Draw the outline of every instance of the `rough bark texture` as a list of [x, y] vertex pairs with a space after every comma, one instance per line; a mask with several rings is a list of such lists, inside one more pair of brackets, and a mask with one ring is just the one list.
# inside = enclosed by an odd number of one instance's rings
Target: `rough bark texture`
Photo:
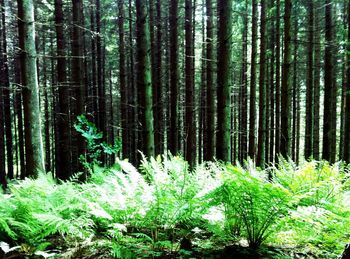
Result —
[[[72, 0], [73, 8], [73, 24], [72, 47], [72, 66], [71, 71], [72, 91], [72, 95], [74, 98], [71, 103], [71, 115], [73, 120], [75, 121], [77, 116], [83, 114], [85, 111], [85, 87], [84, 46], [83, 27], [84, 29], [83, 10], [83, 0]], [[85, 150], [84, 140], [82, 138], [75, 130], [72, 130], [72, 172], [76, 172], [82, 169], [79, 160], [80, 155], [84, 154]]]
[[280, 36], [281, 32], [280, 27], [280, 15], [281, 17], [280, 8], [280, 0], [276, 0], [276, 87], [276, 108], [275, 114], [276, 112], [275, 121], [275, 126], [276, 130], [275, 135], [275, 154], [277, 157], [280, 153], [280, 141], [281, 131], [280, 127], [281, 117], [281, 94], [280, 83], [281, 79], [280, 74], [280, 64], [281, 54], [280, 56], [281, 51]]
[[282, 80], [281, 99], [281, 103], [284, 105], [281, 105], [281, 133], [280, 146], [279, 150], [281, 155], [286, 158], [291, 156], [291, 120], [290, 116], [291, 96], [291, 82], [290, 78], [291, 64], [291, 9], [292, 5], [291, 0], [286, 0], [285, 3], [284, 26], [284, 56], [283, 63]]
[[203, 156], [205, 161], [209, 161], [213, 159], [215, 155], [215, 97], [216, 93], [215, 88], [213, 77], [213, 68], [214, 64], [213, 47], [213, 39], [214, 35], [213, 26], [213, 19], [212, 0], [206, 0], [206, 14], [207, 18], [206, 23], [206, 112], [206, 116], [204, 130], [204, 142], [205, 144], [203, 152]]
[[176, 154], [178, 151], [178, 141], [179, 137], [178, 122], [178, 82], [179, 78], [178, 49], [178, 0], [170, 1], [169, 8], [169, 40], [170, 44], [169, 49], [170, 55], [169, 59], [170, 65], [169, 63], [170, 82], [169, 80], [170, 88], [170, 108], [169, 121], [170, 123], [169, 128], [168, 147], [171, 153]]
[[218, 58], [217, 89], [217, 96], [218, 100], [217, 115], [218, 121], [216, 155], [219, 160], [230, 161], [231, 154], [230, 145], [231, 120], [230, 97], [231, 92], [230, 81], [230, 73], [232, 49], [231, 45], [232, 39], [232, 0], [218, 0]]
[[334, 162], [333, 155], [334, 151], [332, 148], [332, 144], [335, 132], [332, 131], [332, 122], [334, 119], [335, 114], [333, 114], [332, 103], [334, 98], [335, 98], [333, 89], [334, 87], [333, 75], [334, 71], [333, 58], [333, 49], [332, 45], [333, 41], [333, 35], [332, 0], [325, 0], [325, 38], [326, 42], [325, 53], [325, 71], [326, 71], [324, 79], [324, 117], [323, 124], [324, 122], [323, 131], [323, 143], [322, 158], [331, 162]]
[[23, 14], [24, 30], [23, 35], [18, 36], [24, 38], [24, 66], [23, 83], [24, 87], [23, 91], [24, 121], [25, 125], [26, 165], [27, 176], [32, 175], [36, 176], [39, 171], [44, 171], [43, 144], [42, 140], [39, 97], [39, 90], [37, 72], [37, 61], [35, 43], [34, 9], [32, 0], [18, 0], [18, 8], [23, 9]]
[[62, 0], [55, 0], [55, 21], [56, 35], [57, 47], [56, 51], [57, 55], [57, 81], [58, 101], [57, 128], [57, 142], [58, 142], [56, 146], [57, 150], [56, 155], [56, 176], [61, 179], [66, 179], [70, 176], [71, 172], [71, 163], [70, 140], [69, 101], [69, 97], [67, 79], [67, 74], [66, 70], [67, 62], [65, 58], [66, 54], [65, 50], [66, 46], [64, 34], [64, 23], [63, 4]]
[[150, 49], [150, 39], [149, 24], [146, 0], [136, 0], [136, 10], [137, 18], [136, 22], [137, 40], [137, 88], [140, 94], [139, 106], [139, 116], [141, 125], [143, 142], [142, 147], [138, 148], [148, 157], [155, 155], [154, 142], [153, 114], [151, 70]]
[[250, 158], [254, 159], [256, 150], [255, 149], [255, 134], [256, 112], [256, 67], [257, 45], [257, 4], [256, 0], [252, 0], [252, 32], [251, 55], [251, 65], [250, 88], [250, 105], [249, 128], [249, 149], [248, 154]]
[[[240, 107], [241, 111], [240, 122], [240, 133], [239, 148], [240, 152], [239, 161], [242, 162], [247, 159], [248, 151], [248, 136], [247, 132], [248, 122], [248, 109], [247, 105], [248, 99], [247, 101], [248, 95], [247, 97], [248, 83], [247, 85], [248, 79], [247, 75], [248, 63], [248, 12], [243, 17], [243, 32], [242, 55], [242, 67], [241, 71], [240, 90]], [[245, 4], [246, 9], [248, 9], [248, 1], [246, 1]]]
[[265, 166], [266, 130], [266, 84], [265, 79], [266, 73], [265, 75], [266, 59], [266, 41], [265, 37], [266, 31], [266, 4], [265, 0], [261, 0], [261, 13], [260, 36], [260, 62], [259, 85], [259, 117], [258, 140], [257, 164], [260, 168]]
[[314, 73], [313, 77], [314, 81], [313, 83], [314, 87], [313, 114], [314, 114], [313, 135], [313, 158], [319, 161], [320, 157], [320, 85], [321, 63], [321, 53], [320, 30], [320, 15], [318, 11], [319, 3], [314, 7], [315, 23], [315, 27], [314, 40], [315, 44], [314, 55]]
[[313, 64], [314, 30], [314, 7], [313, 0], [309, 0], [307, 5], [308, 17], [308, 28], [307, 63], [306, 92], [306, 111], [305, 118], [306, 116], [305, 133], [305, 150], [304, 155], [307, 160], [312, 154], [313, 143], [312, 145], [313, 136], [314, 114], [313, 107], [313, 68], [314, 70]]
[[193, 30], [193, 19], [192, 0], [186, 0], [185, 3], [185, 95], [186, 93], [185, 100], [186, 105], [185, 112], [185, 158], [191, 166], [194, 166], [196, 161], [196, 133], [195, 110], [195, 106], [194, 97], [195, 93], [194, 82], [194, 53]]
[[344, 141], [344, 145], [343, 160], [347, 162], [348, 163], [350, 163], [350, 1], [348, 1], [348, 11], [347, 24], [348, 28], [347, 47], [347, 69], [346, 73], [347, 83], [347, 88], [345, 106], [345, 127], [344, 134], [345, 132]]
[[7, 176], [10, 180], [14, 178], [13, 160], [13, 148], [12, 125], [11, 102], [11, 93], [9, 77], [9, 73], [7, 53], [7, 35], [6, 31], [5, 10], [5, 4], [4, 0], [1, 0], [1, 32], [0, 30], [1, 36], [1, 63], [0, 67], [1, 71], [1, 85], [3, 88], [4, 116], [5, 122], [6, 150], [6, 158], [8, 162], [7, 165]]

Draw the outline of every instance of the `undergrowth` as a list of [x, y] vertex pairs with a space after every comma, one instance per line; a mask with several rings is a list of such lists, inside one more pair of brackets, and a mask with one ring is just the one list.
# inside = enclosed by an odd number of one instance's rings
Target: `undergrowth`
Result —
[[[101, 250], [115, 258], [156, 257], [166, 253], [189, 255], [201, 250], [213, 250], [227, 245], [247, 243], [252, 249], [259, 249], [263, 243], [283, 247], [294, 247], [322, 257], [332, 258], [340, 254], [344, 246], [350, 239], [350, 213], [349, 204], [350, 192], [347, 172], [341, 163], [331, 165], [325, 162], [310, 161], [298, 166], [289, 161], [282, 160], [279, 164], [264, 171], [254, 167], [252, 161], [240, 166], [227, 165], [219, 162], [203, 163], [191, 171], [187, 162], [177, 156], [165, 155], [161, 157], [144, 159], [139, 170], [125, 160], [120, 160], [111, 168], [100, 167], [95, 163], [90, 177], [84, 184], [74, 181], [58, 182], [49, 174], [40, 174], [37, 179], [27, 179], [10, 183], [8, 193], [0, 195], [0, 241], [2, 246], [16, 247], [26, 255], [45, 254], [49, 257], [56, 254], [56, 258], [77, 258], [82, 253], [94, 254]], [[190, 246], [184, 247], [184, 240], [188, 241]]]

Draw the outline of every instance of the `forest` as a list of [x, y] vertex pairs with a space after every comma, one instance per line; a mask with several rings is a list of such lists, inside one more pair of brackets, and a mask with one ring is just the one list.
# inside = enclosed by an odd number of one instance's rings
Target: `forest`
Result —
[[350, 0], [15, 0], [0, 0], [0, 185], [0, 258], [311, 258], [333, 258], [350, 259]]

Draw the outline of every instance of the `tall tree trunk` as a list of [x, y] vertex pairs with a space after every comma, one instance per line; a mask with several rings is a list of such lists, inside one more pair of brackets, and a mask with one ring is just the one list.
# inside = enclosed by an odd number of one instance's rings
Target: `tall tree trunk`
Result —
[[162, 154], [164, 151], [164, 132], [165, 128], [164, 124], [163, 107], [163, 93], [164, 95], [162, 79], [163, 75], [162, 58], [162, 42], [163, 38], [162, 27], [162, 4], [161, 0], [156, 0], [156, 9], [155, 24], [156, 28], [154, 48], [154, 64], [153, 79], [154, 77], [153, 85], [154, 101], [155, 127], [155, 150], [156, 154]]
[[[241, 154], [238, 161], [242, 162], [247, 159], [248, 150], [247, 125], [248, 127], [247, 93], [248, 83], [247, 85], [248, 79], [247, 75], [248, 55], [248, 12], [243, 15], [243, 26], [242, 59], [241, 79], [240, 86], [240, 107], [241, 111], [240, 126], [240, 132], [239, 149]], [[245, 3], [245, 10], [249, 9], [248, 8], [248, 1], [246, 0]]]
[[[4, 112], [3, 91], [3, 84], [1, 81], [0, 90], [0, 184], [2, 185], [3, 189], [6, 189], [7, 185], [6, 176], [6, 172], [5, 143], [5, 138], [4, 117]], [[0, 79], [2, 82], [3, 78], [3, 73], [2, 68], [3, 64], [2, 57], [0, 60], [0, 65], [1, 69], [0, 74]]]
[[323, 138], [323, 159], [327, 160], [331, 162], [335, 162], [333, 158], [333, 154], [334, 152], [332, 143], [334, 136], [332, 136], [336, 133], [332, 131], [332, 125], [334, 118], [337, 114], [333, 114], [332, 103], [336, 97], [333, 90], [334, 86], [333, 75], [334, 77], [333, 52], [333, 47], [332, 47], [334, 34], [333, 33], [332, 0], [325, 0], [325, 38], [326, 42], [325, 51], [325, 71], [326, 71], [324, 79], [324, 115]]
[[129, 105], [128, 96], [130, 92], [127, 87], [126, 82], [125, 56], [125, 52], [124, 29], [124, 0], [118, 0], [118, 8], [119, 12], [118, 17], [119, 42], [119, 80], [121, 97], [120, 106], [121, 120], [122, 142], [122, 154], [125, 159], [131, 154], [130, 145], [130, 141], [131, 141], [129, 132], [131, 128], [129, 124], [130, 116], [131, 115], [128, 111], [129, 109]]
[[266, 41], [265, 37], [266, 29], [266, 5], [265, 0], [261, 0], [261, 14], [260, 37], [260, 62], [259, 85], [259, 118], [258, 141], [257, 164], [258, 165], [263, 168], [265, 165], [266, 131], [266, 86], [265, 79], [266, 73], [265, 75], [266, 57]]
[[320, 32], [321, 28], [320, 27], [320, 15], [317, 8], [319, 8], [320, 4], [318, 4], [314, 7], [315, 23], [315, 27], [314, 40], [315, 44], [314, 55], [314, 73], [313, 77], [314, 81], [313, 83], [314, 87], [313, 114], [314, 114], [313, 135], [313, 158], [319, 161], [320, 157], [320, 85], [321, 63], [321, 51]]
[[178, 141], [179, 137], [178, 122], [178, 82], [179, 78], [178, 57], [178, 0], [170, 1], [169, 10], [169, 37], [170, 47], [169, 45], [170, 58], [169, 62], [170, 62], [169, 68], [170, 78], [170, 116], [169, 120], [170, 124], [169, 126], [168, 147], [171, 153], [176, 154], [178, 151]]
[[129, 26], [128, 35], [129, 63], [129, 69], [130, 73], [128, 75], [128, 79], [129, 83], [128, 88], [128, 94], [129, 104], [128, 108], [129, 108], [128, 112], [129, 116], [128, 124], [128, 128], [130, 131], [130, 147], [131, 153], [130, 151], [129, 157], [130, 161], [135, 164], [137, 163], [137, 145], [139, 136], [138, 132], [137, 121], [137, 111], [138, 109], [136, 99], [136, 88], [134, 70], [135, 72], [134, 65], [135, 67], [134, 60], [134, 45], [133, 43], [134, 39], [133, 35], [134, 27], [133, 21], [134, 19], [132, 13], [132, 0], [128, 0], [128, 14]]
[[347, 41], [347, 58], [346, 56], [347, 64], [347, 69], [346, 73], [347, 83], [347, 88], [345, 106], [345, 127], [344, 134], [345, 132], [344, 141], [344, 145], [343, 160], [347, 162], [348, 163], [350, 163], [350, 1], [348, 1], [347, 14], [348, 12], [347, 21], [348, 30]]
[[65, 56], [67, 55], [65, 50], [66, 46], [64, 34], [64, 23], [63, 4], [62, 0], [55, 0], [55, 23], [57, 47], [56, 51], [57, 55], [57, 78], [58, 100], [57, 128], [57, 142], [56, 148], [57, 148], [55, 160], [56, 160], [56, 176], [61, 179], [68, 179], [71, 173], [71, 167], [70, 136], [69, 138], [70, 133], [69, 106], [69, 99], [67, 79], [67, 64]]
[[[102, 53], [103, 51], [101, 29], [101, 5], [100, 0], [95, 0], [96, 10], [96, 30], [97, 34], [96, 41], [97, 57], [96, 55], [97, 63], [97, 73], [98, 95], [98, 128], [102, 131], [104, 135], [104, 139], [106, 140], [107, 133], [106, 112], [106, 98], [104, 78], [103, 69], [103, 60]], [[106, 159], [104, 154], [102, 157], [103, 163], [104, 163]]]
[[308, 31], [307, 60], [307, 64], [306, 93], [306, 111], [305, 118], [306, 116], [305, 133], [305, 150], [304, 155], [306, 159], [310, 158], [312, 155], [312, 150], [313, 146], [312, 142], [313, 138], [313, 126], [314, 122], [313, 105], [313, 71], [314, 67], [313, 60], [313, 51], [314, 43], [313, 45], [314, 37], [314, 7], [313, 0], [309, 0], [307, 5], [308, 17]]
[[281, 132], [280, 147], [279, 149], [282, 156], [286, 158], [291, 156], [291, 122], [290, 115], [291, 93], [291, 82], [290, 78], [291, 64], [291, 13], [292, 5], [291, 0], [285, 0], [284, 28], [284, 57], [283, 61], [282, 82], [282, 87], [281, 91], [284, 95], [281, 95], [281, 103], [284, 105], [281, 105]]
[[298, 78], [298, 20], [296, 17], [294, 20], [294, 31], [295, 39], [294, 37], [293, 55], [294, 57], [293, 62], [292, 93], [292, 138], [291, 157], [294, 162], [298, 161], [299, 155], [300, 130], [300, 104], [299, 102], [300, 98]]
[[150, 157], [155, 155], [154, 144], [153, 112], [152, 95], [152, 86], [150, 52], [150, 36], [147, 6], [146, 0], [136, 0], [136, 10], [137, 18], [136, 22], [137, 40], [137, 62], [138, 66], [137, 73], [137, 88], [140, 94], [141, 99], [139, 101], [140, 107], [139, 116], [142, 129], [143, 144], [141, 148], [139, 148], [146, 156]]
[[34, 11], [33, 2], [32, 0], [18, 0], [18, 9], [22, 10], [18, 12], [24, 14], [18, 18], [23, 20], [24, 26], [23, 34], [19, 34], [19, 38], [23, 38], [24, 47], [23, 60], [23, 84], [24, 86], [23, 91], [24, 121], [25, 125], [26, 167], [27, 176], [32, 175], [36, 176], [39, 171], [44, 171], [43, 145], [42, 141], [40, 112], [39, 95], [39, 90], [37, 72], [35, 40]]
[[[72, 47], [72, 66], [71, 71], [72, 91], [74, 99], [71, 105], [71, 115], [73, 120], [75, 121], [77, 116], [83, 114], [85, 110], [84, 108], [85, 102], [85, 88], [84, 49], [84, 41], [83, 30], [84, 26], [83, 11], [83, 0], [72, 0], [73, 8], [73, 24]], [[80, 135], [76, 131], [72, 131], [72, 172], [76, 172], [83, 169], [82, 168], [79, 162], [79, 156], [85, 152], [85, 148], [84, 141]]]
[[215, 88], [213, 80], [213, 66], [214, 62], [213, 49], [213, 39], [214, 35], [213, 24], [213, 19], [212, 0], [206, 0], [206, 14], [207, 18], [206, 23], [206, 112], [204, 129], [205, 133], [204, 132], [205, 137], [203, 151], [204, 160], [209, 161], [213, 159], [215, 155]]
[[8, 60], [7, 55], [7, 35], [6, 31], [5, 10], [5, 4], [4, 0], [2, 0], [0, 5], [1, 9], [1, 25], [2, 23], [0, 34], [1, 32], [1, 53], [0, 69], [1, 71], [1, 87], [3, 87], [4, 116], [5, 122], [6, 147], [7, 171], [7, 176], [10, 180], [14, 178], [13, 162], [13, 139], [12, 134], [11, 103], [11, 99], [10, 95], [11, 91], [10, 87], [9, 76]]
[[230, 71], [232, 51], [231, 45], [232, 41], [232, 8], [233, 0], [218, 0], [218, 55], [217, 53], [218, 58], [217, 87], [217, 96], [218, 100], [217, 115], [218, 120], [217, 139], [216, 152], [217, 150], [217, 159], [225, 161], [230, 161], [230, 156], [231, 152], [230, 141], [231, 123], [230, 119], [231, 115], [230, 102], [231, 91], [230, 82]]
[[193, 53], [194, 48], [193, 35], [193, 19], [192, 0], [186, 0], [185, 3], [185, 95], [186, 93], [185, 99], [186, 105], [185, 114], [186, 112], [185, 119], [185, 158], [191, 166], [194, 166], [196, 161], [196, 126], [194, 108], [195, 110], [194, 94], [195, 96], [194, 81], [194, 57]]
[[280, 76], [280, 61], [281, 57], [280, 36], [281, 32], [280, 27], [280, 15], [281, 17], [280, 8], [280, 0], [276, 0], [276, 87], [275, 85], [276, 91], [276, 109], [275, 114], [276, 112], [275, 121], [275, 126], [276, 130], [275, 135], [275, 154], [277, 157], [280, 153], [280, 143], [281, 131], [280, 127], [281, 119], [281, 101]]
[[[267, 162], [274, 162], [275, 135], [275, 115], [276, 117], [275, 110], [275, 73], [275, 42], [276, 38], [275, 34], [275, 30], [276, 24], [275, 26], [276, 17], [273, 17], [276, 13], [272, 13], [270, 25], [270, 29], [269, 46], [269, 50], [271, 53], [269, 65], [269, 92], [270, 105], [269, 122], [268, 126], [269, 128], [269, 142], [268, 158]], [[275, 2], [274, 0], [270, 0], [270, 9], [274, 8]]]
[[250, 105], [249, 128], [249, 148], [248, 155], [253, 159], [255, 158], [256, 150], [255, 132], [256, 126], [256, 71], [256, 67], [257, 45], [257, 26], [258, 28], [257, 19], [257, 0], [252, 0], [252, 26], [251, 61], [251, 66], [250, 89]]
[[[44, 129], [45, 135], [44, 133], [45, 139], [45, 168], [46, 172], [51, 172], [51, 150], [50, 129], [50, 122], [49, 103], [49, 99], [48, 94], [49, 90], [47, 82], [47, 66], [43, 65], [42, 73], [43, 75], [43, 81], [42, 86], [43, 84], [44, 98]], [[46, 33], [43, 33], [42, 41], [43, 43], [43, 64], [47, 64], [45, 63], [46, 51], [46, 44], [45, 39]]]

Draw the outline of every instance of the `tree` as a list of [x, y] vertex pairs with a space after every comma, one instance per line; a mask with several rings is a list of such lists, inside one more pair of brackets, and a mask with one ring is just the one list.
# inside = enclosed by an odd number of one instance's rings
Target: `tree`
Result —
[[178, 127], [178, 82], [179, 78], [178, 57], [178, 0], [170, 1], [169, 8], [169, 42], [170, 44], [169, 49], [170, 55], [169, 60], [169, 64], [170, 82], [169, 80], [170, 88], [170, 105], [169, 124], [169, 128], [168, 147], [171, 153], [176, 154], [178, 151], [178, 136], [179, 132]]
[[283, 93], [281, 96], [281, 103], [284, 105], [281, 105], [281, 130], [280, 145], [279, 150], [281, 155], [286, 158], [291, 155], [291, 122], [290, 115], [291, 93], [291, 87], [290, 74], [291, 60], [291, 13], [292, 5], [291, 0], [285, 0], [284, 27], [284, 49], [283, 62], [282, 81], [282, 85], [281, 92]]
[[[0, 29], [1, 37], [1, 45], [0, 49], [1, 55], [0, 67], [1, 71], [1, 85], [3, 88], [3, 98], [5, 126], [6, 144], [6, 157], [7, 161], [14, 161], [13, 160], [13, 148], [12, 127], [11, 100], [10, 93], [11, 91], [10, 86], [9, 73], [7, 53], [7, 35], [6, 31], [5, 8], [5, 4], [4, 0], [2, 0], [0, 5], [1, 9], [1, 31]], [[12, 180], [14, 176], [13, 164], [12, 162], [7, 162], [7, 177]]]
[[345, 116], [344, 145], [343, 160], [347, 162], [348, 163], [350, 163], [350, 1], [348, 1], [347, 12], [347, 24], [348, 28], [347, 35], [347, 43], [346, 47], [347, 51], [346, 53], [347, 67], [346, 73], [347, 87], [346, 95], [345, 108]]
[[218, 62], [217, 83], [217, 103], [218, 101], [217, 114], [218, 121], [216, 154], [218, 159], [225, 161], [230, 161], [230, 156], [231, 152], [230, 147], [231, 118], [230, 99], [231, 94], [230, 79], [230, 73], [232, 50], [232, 8], [233, 0], [218, 0], [217, 4], [218, 6]]
[[204, 129], [204, 144], [205, 144], [203, 152], [204, 160], [209, 161], [213, 159], [215, 155], [215, 99], [216, 93], [214, 84], [213, 79], [213, 67], [214, 63], [213, 44], [214, 31], [212, 3], [212, 0], [206, 0], [206, 14], [207, 18], [206, 23], [206, 37], [205, 42], [206, 50], [205, 48], [206, 70], [205, 76], [206, 78], [206, 107], [205, 111], [206, 115]]
[[265, 167], [265, 159], [266, 137], [266, 86], [265, 77], [266, 55], [266, 42], [265, 38], [266, 28], [266, 5], [265, 0], [261, 0], [261, 13], [260, 36], [260, 62], [259, 85], [259, 117], [258, 140], [257, 164], [261, 167]]
[[320, 15], [316, 8], [319, 7], [319, 3], [318, 5], [314, 5], [315, 27], [314, 40], [315, 44], [314, 53], [314, 69], [313, 74], [314, 83], [313, 81], [314, 89], [313, 112], [314, 116], [313, 133], [313, 158], [317, 160], [320, 158], [320, 85], [321, 63], [321, 53], [320, 30]]
[[307, 5], [308, 17], [308, 35], [307, 58], [307, 68], [306, 89], [307, 87], [306, 96], [306, 111], [305, 118], [306, 116], [305, 133], [305, 152], [304, 154], [305, 158], [309, 158], [312, 154], [313, 142], [312, 144], [313, 138], [314, 113], [313, 108], [313, 73], [314, 65], [313, 63], [314, 59], [313, 55], [313, 51], [314, 43], [313, 45], [314, 37], [314, 7], [313, 0], [309, 0]]
[[137, 88], [140, 94], [140, 100], [139, 115], [142, 132], [143, 144], [139, 149], [148, 157], [155, 155], [154, 142], [153, 114], [152, 89], [150, 51], [150, 39], [149, 24], [147, 8], [147, 1], [141, 0], [136, 0], [136, 12], [137, 18], [136, 22], [137, 42]]
[[[239, 161], [242, 162], [247, 159], [248, 149], [247, 127], [248, 125], [247, 97], [248, 79], [247, 75], [248, 71], [247, 72], [248, 66], [248, 12], [243, 15], [243, 26], [242, 59], [242, 63], [240, 87], [240, 105], [241, 109], [240, 128], [240, 138], [239, 142], [240, 152], [240, 156]], [[245, 9], [248, 10], [248, 1], [246, 0], [245, 3]]]
[[35, 32], [34, 13], [33, 0], [18, 0], [18, 4], [19, 14], [24, 14], [18, 18], [23, 20], [24, 26], [23, 35], [20, 30], [19, 38], [22, 38], [24, 45], [23, 54], [23, 72], [22, 77], [24, 87], [23, 92], [24, 121], [25, 125], [25, 142], [26, 148], [25, 152], [26, 158], [26, 169], [27, 175], [35, 175], [40, 171], [44, 171], [43, 145], [42, 140], [40, 112], [39, 97], [39, 90], [37, 72], [36, 52], [35, 43]]
[[255, 146], [255, 134], [256, 112], [256, 67], [257, 45], [257, 4], [256, 0], [252, 0], [252, 32], [251, 55], [251, 65], [250, 88], [250, 96], [249, 131], [249, 149], [248, 154], [252, 159], [255, 158], [256, 149]]
[[280, 55], [281, 51], [280, 42], [280, 32], [281, 34], [280, 25], [280, 0], [276, 0], [276, 77], [275, 82], [276, 80], [276, 87], [275, 85], [276, 91], [276, 106], [275, 111], [276, 109], [275, 122], [275, 126], [276, 130], [275, 135], [275, 154], [278, 155], [280, 154], [280, 143], [281, 131], [280, 127], [281, 119], [281, 100], [280, 77]]
[[194, 166], [196, 161], [196, 132], [195, 111], [195, 107], [194, 97], [195, 93], [194, 84], [194, 58], [193, 25], [193, 13], [192, 0], [186, 0], [185, 3], [185, 90], [186, 94], [185, 99], [186, 99], [185, 122], [185, 159], [189, 162], [191, 166]]
[[57, 150], [55, 158], [56, 160], [56, 173], [58, 178], [62, 179], [66, 179], [70, 176], [71, 172], [71, 168], [70, 166], [71, 162], [70, 151], [70, 136], [69, 103], [69, 97], [67, 79], [67, 63], [65, 58], [66, 54], [65, 50], [66, 46], [64, 34], [64, 22], [63, 5], [62, 0], [55, 0], [55, 23], [57, 47], [56, 51], [57, 55], [57, 77], [58, 99], [57, 130]]
[[[71, 103], [70, 109], [72, 118], [75, 120], [77, 116], [83, 114], [85, 110], [85, 78], [84, 55], [84, 41], [83, 30], [84, 26], [83, 11], [83, 0], [72, 0], [73, 16], [72, 51], [72, 65], [71, 70], [72, 92], [74, 99]], [[77, 132], [72, 130], [72, 147], [71, 145], [72, 153], [72, 172], [76, 172], [82, 169], [79, 160], [80, 155], [84, 154], [85, 150], [84, 142], [81, 136]]]
[[333, 79], [334, 75], [333, 56], [333, 46], [332, 48], [334, 34], [333, 33], [333, 27], [332, 4], [332, 0], [325, 0], [325, 38], [326, 42], [325, 51], [325, 70], [326, 72], [324, 78], [324, 117], [323, 124], [324, 122], [323, 133], [323, 149], [322, 151], [323, 159], [333, 162], [335, 161], [335, 150], [333, 150], [333, 143], [335, 140], [335, 135], [337, 133], [332, 130], [332, 124], [334, 119], [336, 115], [332, 108], [332, 103], [336, 97], [334, 94], [334, 87], [335, 87]]

